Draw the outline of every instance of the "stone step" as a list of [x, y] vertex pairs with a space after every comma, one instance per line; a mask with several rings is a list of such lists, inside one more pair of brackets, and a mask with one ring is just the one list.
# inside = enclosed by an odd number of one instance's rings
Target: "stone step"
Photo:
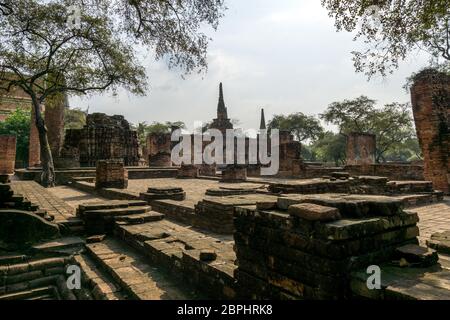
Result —
[[55, 300], [55, 296], [49, 293], [47, 294], [38, 295], [27, 299], [24, 300]]
[[149, 265], [144, 257], [139, 254], [132, 248], [114, 239], [106, 239], [105, 241], [86, 245], [89, 255], [106, 271], [112, 276], [129, 295], [131, 299], [144, 300], [164, 300], [193, 299], [193, 294], [186, 291], [186, 286], [182, 283], [177, 282], [166, 274], [160, 268]]
[[56, 240], [44, 242], [33, 246], [32, 249], [43, 252], [64, 252], [71, 251], [75, 252], [81, 250], [84, 246], [85, 242], [82, 238], [78, 237], [64, 237]]
[[81, 216], [87, 211], [99, 210], [108, 209], [123, 208], [139, 206], [145, 206], [148, 204], [144, 201], [138, 200], [111, 200], [113, 201], [103, 202], [97, 202], [82, 204], [78, 207], [77, 212], [77, 214], [81, 215]]
[[84, 217], [87, 219], [94, 217], [111, 217], [128, 215], [132, 215], [145, 213], [151, 211], [151, 207], [149, 206], [132, 206], [130, 207], [120, 208], [108, 209], [90, 210], [84, 212]]
[[124, 216], [119, 216], [115, 218], [116, 221], [123, 222], [127, 224], [142, 224], [147, 222], [151, 222], [158, 221], [164, 219], [164, 214], [159, 213], [154, 211], [150, 211], [150, 212], [140, 214]]
[[75, 262], [81, 267], [82, 281], [85, 282], [90, 289], [90, 292], [93, 298], [99, 300], [124, 300], [128, 299], [127, 295], [123, 292], [119, 285], [107, 274], [102, 270], [98, 268], [94, 262], [88, 255], [84, 254], [81, 254], [74, 256]]
[[55, 294], [55, 287], [51, 286], [45, 286], [47, 287], [43, 287], [29, 290], [20, 291], [12, 293], [8, 293], [3, 295], [0, 295], [0, 300], [23, 300], [28, 299], [42, 295], [46, 295], [48, 294], [52, 296], [56, 295]]

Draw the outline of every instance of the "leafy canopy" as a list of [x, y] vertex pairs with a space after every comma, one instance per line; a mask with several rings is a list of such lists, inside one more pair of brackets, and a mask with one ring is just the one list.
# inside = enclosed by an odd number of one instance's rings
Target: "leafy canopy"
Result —
[[29, 140], [30, 127], [31, 119], [31, 115], [30, 111], [21, 108], [17, 108], [16, 110], [9, 115], [5, 120], [0, 122], [0, 135], [12, 135], [16, 136], [16, 160], [21, 162], [25, 164], [28, 160]]
[[363, 72], [370, 77], [376, 74], [380, 74], [384, 76], [398, 68], [399, 62], [403, 60], [412, 52], [421, 50], [429, 53], [432, 61], [437, 65], [443, 64], [448, 67], [450, 60], [450, 0], [321, 0], [323, 5], [329, 12], [329, 16], [335, 18], [335, 27], [339, 31], [355, 32], [354, 40], [362, 39], [366, 46], [360, 51], [353, 51], [353, 61], [357, 72]]
[[319, 138], [319, 136], [324, 132], [319, 120], [313, 116], [306, 115], [300, 112], [291, 114], [287, 115], [275, 115], [272, 119], [268, 124], [268, 129], [275, 128], [285, 130], [289, 130], [295, 137], [300, 142], [308, 140], [313, 141]]
[[376, 135], [377, 143], [377, 160], [380, 161], [387, 150], [397, 145], [405, 143], [407, 140], [415, 138], [415, 132], [410, 108], [408, 104], [393, 103], [387, 104], [381, 108], [375, 108], [376, 101], [365, 96], [361, 96], [352, 100], [345, 100], [341, 102], [333, 102], [320, 117], [324, 121], [338, 126], [340, 133], [345, 134], [353, 132], [368, 132]]

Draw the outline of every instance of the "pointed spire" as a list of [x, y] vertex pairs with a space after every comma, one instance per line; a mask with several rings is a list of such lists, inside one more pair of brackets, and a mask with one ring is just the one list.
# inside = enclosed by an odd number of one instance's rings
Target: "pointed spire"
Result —
[[227, 119], [227, 110], [225, 106], [223, 94], [223, 90], [222, 83], [220, 83], [219, 88], [219, 98], [217, 110], [217, 118], [220, 119]]
[[261, 113], [260, 126], [260, 130], [262, 130], [266, 129], [266, 124], [265, 119], [264, 110], [265, 109], [261, 108]]

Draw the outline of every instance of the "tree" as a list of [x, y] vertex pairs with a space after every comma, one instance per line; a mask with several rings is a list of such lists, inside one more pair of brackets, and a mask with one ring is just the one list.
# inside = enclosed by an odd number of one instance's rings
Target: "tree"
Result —
[[383, 155], [391, 148], [408, 140], [415, 137], [415, 134], [411, 112], [408, 104], [392, 103], [380, 108], [375, 107], [375, 101], [364, 96], [361, 96], [353, 100], [345, 100], [341, 102], [333, 102], [320, 117], [324, 121], [338, 126], [341, 134], [347, 134], [353, 132], [368, 132], [376, 135], [377, 146], [376, 150], [377, 154], [376, 161], [385, 160]]
[[314, 158], [319, 160], [323, 162], [334, 162], [336, 166], [344, 164], [346, 159], [346, 140], [344, 135], [340, 134], [336, 134], [330, 131], [327, 131], [316, 141], [310, 146], [310, 148]]
[[65, 108], [64, 113], [64, 128], [67, 129], [81, 129], [86, 123], [86, 117], [87, 113], [79, 108]]
[[[57, 0], [53, 1], [23, 0], [3, 0], [0, 12], [0, 76], [1, 90], [9, 91], [18, 86], [30, 96], [35, 114], [41, 148], [41, 159], [43, 168], [41, 181], [44, 186], [53, 186], [55, 182], [54, 167], [41, 107], [49, 96], [60, 94], [84, 94], [112, 90], [122, 87], [136, 94], [143, 94], [146, 87], [146, 75], [136, 56], [136, 48], [139, 43], [155, 50], [157, 59], [167, 57], [170, 66], [177, 66], [186, 72], [206, 67], [206, 58], [207, 38], [199, 30], [201, 24], [206, 23], [216, 27], [223, 7], [222, 1], [213, 0], [201, 1], [187, 0], [182, 2], [169, 0], [151, 1], [106, 0], [78, 1]], [[66, 12], [70, 5], [77, 5], [83, 9], [79, 20], [73, 28], [67, 23], [72, 16]]]
[[399, 62], [405, 59], [410, 52], [418, 49], [428, 52], [437, 64], [443, 63], [448, 66], [450, 59], [450, 7], [449, 0], [327, 0], [322, 0], [322, 4], [329, 12], [329, 16], [335, 18], [335, 26], [338, 31], [357, 32], [353, 40], [362, 39], [367, 46], [365, 50], [352, 52], [354, 64], [357, 72], [364, 72], [370, 77], [376, 74], [380, 74], [384, 76], [398, 68]]
[[186, 128], [185, 124], [181, 121], [177, 121], [173, 122], [168, 121], [164, 123], [158, 122], [154, 122], [150, 125], [145, 122], [139, 122], [135, 128], [137, 132], [139, 141], [142, 146], [146, 145], [146, 138], [149, 133], [170, 133], [173, 127], [184, 129], [182, 128]]
[[31, 118], [31, 114], [29, 110], [25, 110], [21, 108], [17, 108], [16, 110], [7, 117], [5, 121], [0, 122], [0, 135], [16, 135], [16, 161], [26, 164], [28, 160], [29, 144], [29, 139]]
[[314, 141], [323, 133], [323, 129], [321, 125], [319, 120], [313, 116], [304, 115], [302, 112], [298, 112], [286, 116], [284, 115], [275, 115], [272, 119], [268, 124], [268, 129], [276, 128], [282, 130], [289, 130], [295, 137], [298, 141], [302, 142], [308, 140]]

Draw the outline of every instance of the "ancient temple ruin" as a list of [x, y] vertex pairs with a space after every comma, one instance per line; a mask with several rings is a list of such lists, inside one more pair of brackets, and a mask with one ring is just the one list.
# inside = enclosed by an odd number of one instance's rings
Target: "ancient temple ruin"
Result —
[[66, 129], [64, 145], [61, 153], [61, 157], [72, 162], [72, 159], [79, 161], [79, 166], [87, 167], [96, 165], [97, 160], [118, 159], [122, 159], [126, 166], [137, 166], [139, 162], [138, 143], [137, 134], [123, 116], [118, 115], [108, 116], [102, 113], [93, 113], [86, 116], [86, 125], [81, 129]]

